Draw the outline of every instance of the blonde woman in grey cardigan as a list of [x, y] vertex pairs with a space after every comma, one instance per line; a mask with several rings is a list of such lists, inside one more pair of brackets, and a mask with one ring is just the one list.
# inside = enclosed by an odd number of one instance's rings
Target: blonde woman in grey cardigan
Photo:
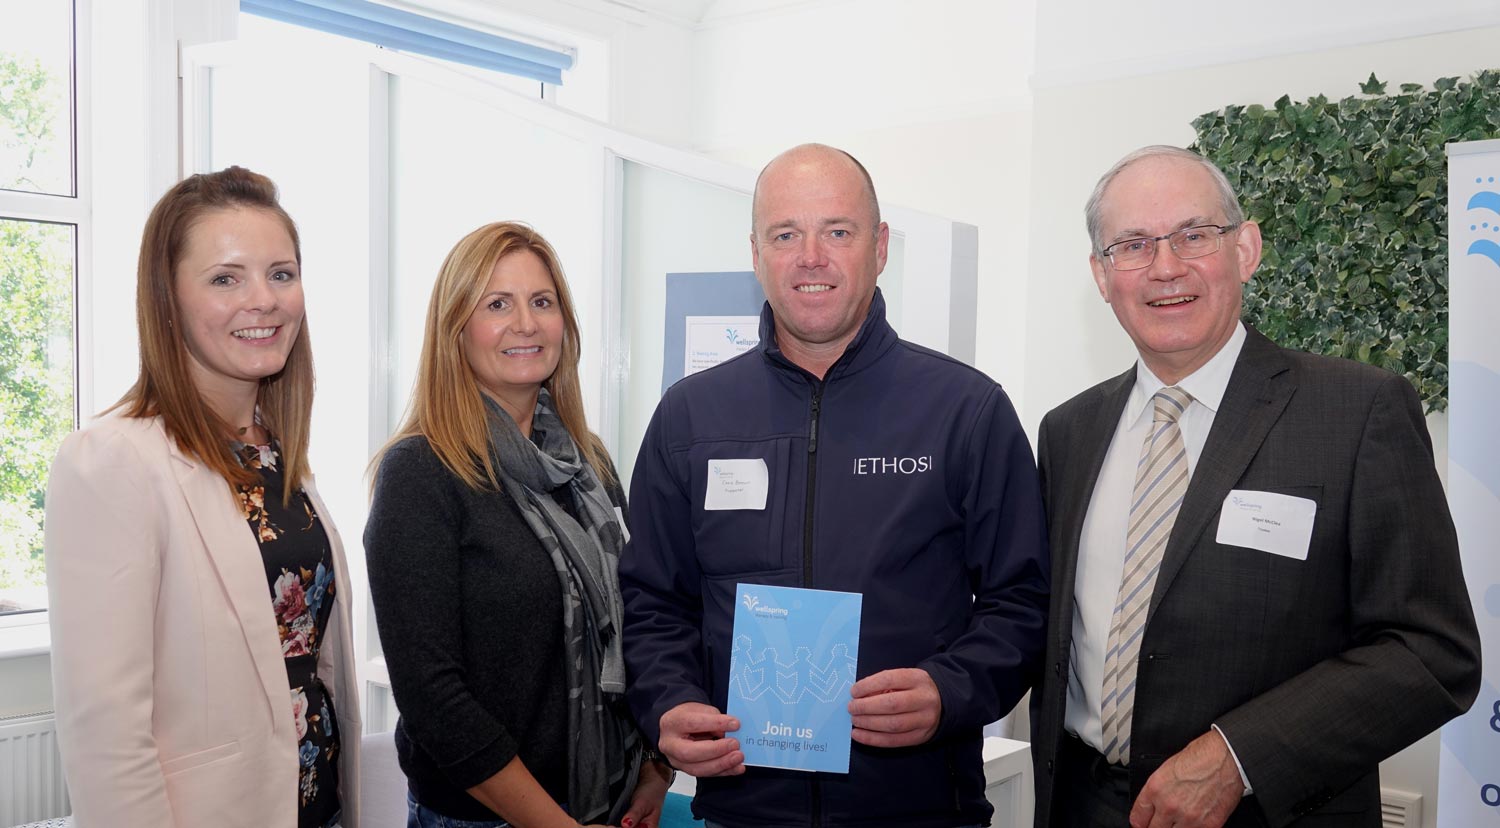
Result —
[[671, 770], [649, 754], [623, 700], [625, 674], [620, 649], [621, 610], [615, 565], [623, 542], [624, 499], [603, 444], [587, 429], [577, 375], [580, 336], [557, 254], [539, 234], [523, 224], [504, 222], [483, 226], [462, 239], [446, 258], [433, 289], [416, 386], [405, 423], [375, 460], [374, 496], [364, 538], [378, 624], [400, 717], [395, 741], [409, 784], [409, 828], [433, 826], [555, 828], [602, 821], [631, 828], [656, 827]]

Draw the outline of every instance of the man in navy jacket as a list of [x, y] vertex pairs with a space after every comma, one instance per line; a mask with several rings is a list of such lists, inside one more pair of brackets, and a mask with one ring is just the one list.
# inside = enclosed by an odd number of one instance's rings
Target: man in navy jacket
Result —
[[[1033, 682], [1042, 650], [1048, 567], [1044, 523], [1033, 455], [1008, 399], [993, 380], [956, 360], [900, 340], [887, 322], [876, 279], [886, 262], [888, 236], [868, 174], [850, 155], [829, 147], [807, 144], [776, 157], [760, 175], [753, 204], [751, 247], [756, 275], [767, 297], [758, 349], [676, 383], [659, 404], [640, 451], [631, 490], [633, 539], [620, 561], [630, 701], [645, 732], [676, 767], [700, 778], [694, 812], [714, 826], [893, 825], [947, 828], [988, 823], [981, 755], [982, 727], [1010, 709]], [[738, 581], [862, 593], [861, 647], [850, 709], [854, 732], [848, 775], [746, 768], [737, 737], [739, 722], [724, 714], [736, 588]], [[768, 477], [763, 508], [705, 509], [711, 464], [727, 460], [764, 461]]]

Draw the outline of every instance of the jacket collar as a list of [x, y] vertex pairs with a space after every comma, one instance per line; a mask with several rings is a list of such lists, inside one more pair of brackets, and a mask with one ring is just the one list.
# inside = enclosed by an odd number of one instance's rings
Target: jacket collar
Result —
[[[886, 319], [886, 307], [881, 290], [877, 286], [865, 319], [844, 352], [829, 369], [824, 378], [826, 382], [857, 373], [873, 364], [900, 340]], [[794, 363], [784, 355], [777, 342], [774, 313], [768, 301], [763, 304], [760, 322], [760, 342], [758, 346], [767, 360], [778, 367], [812, 377], [810, 373]]]

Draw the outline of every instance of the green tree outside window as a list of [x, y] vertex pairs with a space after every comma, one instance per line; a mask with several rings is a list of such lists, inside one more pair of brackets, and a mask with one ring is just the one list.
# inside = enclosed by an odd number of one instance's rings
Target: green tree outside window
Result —
[[[73, 263], [75, 259], [75, 231], [72, 226], [0, 217], [0, 612], [44, 605], [45, 574], [42, 547], [42, 525], [48, 468], [60, 442], [74, 426]], [[0, 54], [0, 189], [36, 189], [31, 177], [38, 150], [53, 134], [59, 110], [67, 104], [66, 84], [49, 76], [39, 63]]]

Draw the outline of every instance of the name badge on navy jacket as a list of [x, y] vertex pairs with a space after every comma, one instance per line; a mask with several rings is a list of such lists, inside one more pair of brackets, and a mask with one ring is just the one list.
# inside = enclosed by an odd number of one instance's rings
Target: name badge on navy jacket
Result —
[[751, 459], [709, 459], [708, 464], [707, 485], [704, 504], [705, 511], [734, 510], [764, 510], [767, 502], [769, 474], [765, 459], [755, 458]]
[[1222, 544], [1245, 547], [1299, 560], [1307, 560], [1317, 504], [1311, 499], [1269, 492], [1245, 490], [1232, 490], [1223, 502], [1216, 540]]

